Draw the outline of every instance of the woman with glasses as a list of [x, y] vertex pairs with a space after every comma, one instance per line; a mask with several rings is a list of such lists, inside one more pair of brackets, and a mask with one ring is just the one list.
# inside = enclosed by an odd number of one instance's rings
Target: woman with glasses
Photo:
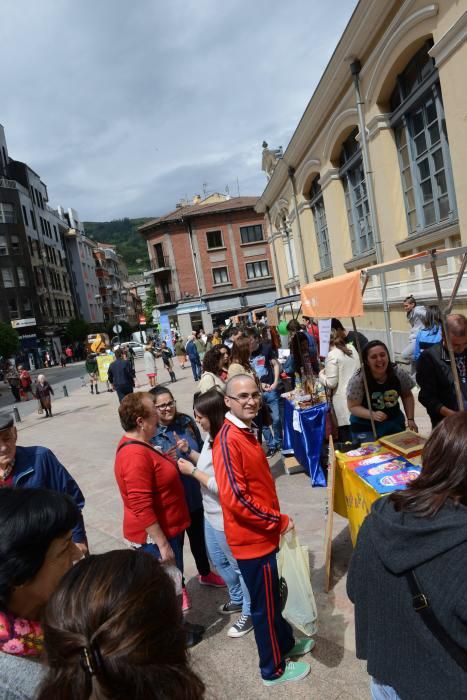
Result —
[[[193, 418], [177, 411], [176, 402], [173, 395], [166, 387], [159, 386], [151, 391], [157, 416], [157, 425], [150, 442], [166, 453], [175, 449], [177, 458], [191, 459], [192, 450], [200, 454], [203, 444], [199, 430]], [[217, 587], [225, 587], [223, 579], [211, 570], [207, 554], [204, 533], [204, 515], [200, 484], [195, 480], [182, 475], [182, 481], [192, 524], [186, 529], [191, 549], [199, 575], [198, 579], [200, 584]], [[183, 587], [183, 610], [187, 610], [192, 606], [186, 588]]]
[[201, 485], [204, 513], [204, 524], [205, 538], [209, 557], [227, 584], [229, 592], [229, 600], [219, 608], [219, 612], [223, 615], [241, 614], [239, 618], [229, 629], [227, 633], [229, 637], [238, 638], [243, 636], [253, 629], [250, 611], [250, 596], [242, 577], [237, 563], [227, 543], [225, 536], [222, 509], [220, 503], [212, 459], [212, 444], [223, 424], [227, 409], [223, 394], [215, 387], [197, 397], [194, 407], [195, 419], [207, 436], [200, 453], [192, 451], [190, 460], [182, 458], [178, 460], [179, 471], [187, 477], [197, 481]]

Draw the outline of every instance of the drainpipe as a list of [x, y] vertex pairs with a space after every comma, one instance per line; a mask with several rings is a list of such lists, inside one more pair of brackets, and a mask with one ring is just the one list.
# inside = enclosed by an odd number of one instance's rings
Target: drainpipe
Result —
[[305, 257], [302, 232], [300, 218], [298, 210], [297, 193], [296, 189], [295, 172], [295, 168], [289, 165], [288, 169], [288, 173], [292, 186], [294, 206], [295, 214], [297, 222], [298, 230], [298, 238], [300, 251], [300, 255], [303, 262], [304, 276], [304, 280], [307, 285], [309, 280]]
[[[370, 218], [374, 239], [377, 264], [383, 263], [383, 256], [382, 245], [376, 211], [376, 202], [374, 193], [373, 174], [370, 158], [368, 144], [367, 133], [363, 110], [364, 103], [361, 96], [359, 75], [361, 70], [361, 62], [357, 59], [351, 63], [350, 68], [354, 83], [356, 103], [358, 115], [360, 137], [360, 141], [368, 199]], [[392, 359], [394, 359], [394, 355], [391, 331], [389, 306], [387, 300], [386, 277], [383, 272], [379, 275], [384, 317], [388, 348]]]
[[281, 296], [282, 292], [282, 287], [280, 277], [280, 272], [278, 264], [277, 255], [275, 247], [275, 243], [273, 237], [273, 230], [272, 223], [269, 206], [266, 206], [266, 212], [268, 221], [269, 229], [271, 240], [271, 244], [270, 244], [272, 248], [274, 265], [275, 269], [276, 285], [278, 296]]
[[197, 288], [199, 297], [201, 302], [201, 290], [199, 276], [198, 262], [196, 256], [194, 249], [193, 242], [193, 233], [190, 219], [186, 219], [185, 222], [187, 226], [187, 230], [189, 237], [190, 248], [192, 256], [193, 263], [195, 274]]

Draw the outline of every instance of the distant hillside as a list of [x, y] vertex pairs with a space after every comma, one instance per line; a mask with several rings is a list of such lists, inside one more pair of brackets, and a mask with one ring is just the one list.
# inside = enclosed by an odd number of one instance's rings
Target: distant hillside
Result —
[[[146, 218], [133, 219], [125, 218], [106, 222], [84, 222], [86, 235], [95, 240], [116, 245], [118, 251], [123, 257], [128, 267], [129, 274], [133, 274], [147, 268], [148, 262], [147, 246], [145, 241], [137, 231], [137, 227], [150, 219]], [[144, 263], [137, 263], [136, 259], [142, 259]]]

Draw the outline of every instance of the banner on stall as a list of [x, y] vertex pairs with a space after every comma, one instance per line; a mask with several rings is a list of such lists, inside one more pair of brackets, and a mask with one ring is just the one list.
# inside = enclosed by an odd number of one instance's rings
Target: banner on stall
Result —
[[337, 317], [363, 316], [363, 301], [362, 297], [360, 271], [353, 272], [303, 286], [301, 290], [302, 314], [317, 319]]
[[329, 351], [331, 328], [331, 319], [318, 319], [319, 337], [319, 351], [320, 357], [327, 357]]
[[99, 381], [104, 382], [108, 381], [108, 369], [111, 363], [115, 360], [115, 356], [112, 352], [108, 354], [98, 355], [97, 357], [97, 361], [99, 376]]
[[168, 315], [162, 314], [160, 317], [160, 338], [166, 342], [168, 347], [174, 352], [174, 349], [172, 340], [172, 336], [169, 318]]

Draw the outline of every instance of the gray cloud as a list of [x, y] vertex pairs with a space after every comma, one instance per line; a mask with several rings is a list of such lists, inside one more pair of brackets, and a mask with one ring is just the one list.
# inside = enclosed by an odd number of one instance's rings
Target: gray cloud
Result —
[[173, 208], [178, 198], [200, 192], [205, 181], [209, 190], [224, 191], [226, 185], [236, 195], [238, 178], [242, 194], [260, 194], [266, 183], [260, 170], [261, 142], [265, 137], [272, 146], [286, 145], [355, 6], [357, 0], [334, 0], [333, 4], [314, 0], [225, 0], [222, 4], [209, 0], [79, 0], [26, 0], [2, 6], [2, 57], [0, 72], [3, 98], [0, 109], [0, 122], [4, 125], [11, 156], [29, 163], [48, 184], [51, 203], [76, 207], [83, 219], [107, 220], [111, 218], [158, 215]]

